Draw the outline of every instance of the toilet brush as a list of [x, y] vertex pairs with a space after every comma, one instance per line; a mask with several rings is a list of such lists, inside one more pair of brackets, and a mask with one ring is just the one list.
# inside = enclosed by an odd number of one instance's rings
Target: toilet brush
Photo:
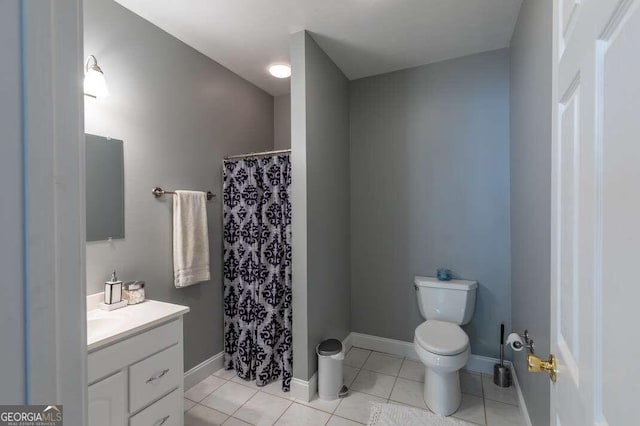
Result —
[[503, 388], [510, 387], [512, 383], [510, 369], [504, 365], [504, 325], [502, 322], [500, 329], [500, 363], [494, 365], [494, 376], [493, 380], [496, 385]]

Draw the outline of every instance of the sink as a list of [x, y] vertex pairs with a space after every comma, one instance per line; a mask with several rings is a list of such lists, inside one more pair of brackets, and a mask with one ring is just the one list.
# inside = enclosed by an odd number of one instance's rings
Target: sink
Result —
[[125, 325], [127, 321], [127, 316], [117, 313], [111, 313], [98, 310], [87, 312], [87, 340], [90, 342], [103, 338], [112, 334]]

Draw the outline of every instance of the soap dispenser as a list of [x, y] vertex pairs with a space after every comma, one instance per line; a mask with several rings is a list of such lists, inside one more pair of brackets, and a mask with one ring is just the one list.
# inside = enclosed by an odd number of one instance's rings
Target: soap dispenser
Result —
[[118, 279], [114, 269], [110, 281], [105, 282], [104, 295], [104, 302], [99, 304], [99, 306], [101, 309], [109, 311], [127, 306], [127, 301], [122, 299], [122, 294], [123, 282]]
[[122, 299], [122, 281], [118, 280], [115, 269], [112, 274], [111, 279], [105, 283], [104, 299], [104, 303], [108, 305], [114, 304], [120, 302]]

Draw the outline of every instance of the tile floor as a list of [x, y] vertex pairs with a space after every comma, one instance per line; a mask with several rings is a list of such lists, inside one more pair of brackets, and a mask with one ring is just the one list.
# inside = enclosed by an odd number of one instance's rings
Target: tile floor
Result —
[[[350, 387], [350, 395], [344, 399], [333, 401], [323, 401], [316, 398], [310, 402], [296, 400], [280, 390], [280, 383], [273, 383], [261, 388], [257, 387], [254, 382], [247, 382], [237, 377], [233, 371], [220, 370], [185, 392], [185, 426], [242, 425], [300, 425], [355, 426], [368, 423], [370, 402], [387, 402], [407, 405], [428, 410], [422, 398], [424, 373], [424, 368], [421, 363], [387, 354], [352, 347], [345, 358], [344, 367], [345, 384]], [[463, 399], [462, 406], [453, 416], [479, 425], [494, 426], [513, 426], [524, 425], [519, 409], [515, 388], [502, 389], [494, 385], [491, 376], [462, 371], [461, 376]]]

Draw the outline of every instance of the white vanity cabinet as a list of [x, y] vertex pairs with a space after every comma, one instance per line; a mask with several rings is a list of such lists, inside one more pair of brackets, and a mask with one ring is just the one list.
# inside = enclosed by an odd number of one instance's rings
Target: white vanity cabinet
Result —
[[[146, 316], [141, 308], [123, 308], [120, 317], [126, 315], [131, 321], [127, 322], [136, 326], [124, 331], [119, 330], [119, 334], [106, 336], [102, 341], [97, 341], [89, 345], [88, 364], [88, 408], [89, 426], [183, 426], [183, 321], [182, 316], [189, 308], [168, 304], [163, 308], [176, 307], [170, 314], [145, 323], [135, 323], [135, 315]], [[147, 309], [154, 308], [151, 303], [162, 303], [146, 301]]]
[[127, 421], [126, 390], [126, 374], [119, 372], [90, 386], [88, 390], [88, 401], [89, 425], [94, 426], [116, 426], [125, 425]]

